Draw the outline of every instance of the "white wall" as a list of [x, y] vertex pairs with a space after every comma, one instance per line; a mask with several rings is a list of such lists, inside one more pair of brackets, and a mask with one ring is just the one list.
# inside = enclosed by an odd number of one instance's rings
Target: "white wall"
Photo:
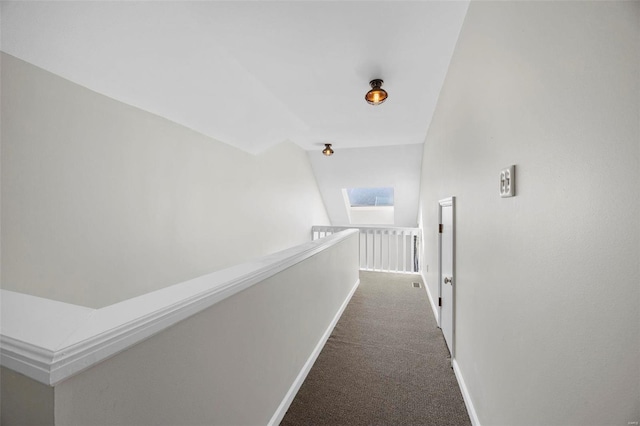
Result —
[[287, 269], [232, 296], [119, 354], [55, 386], [55, 425], [266, 425], [271, 419], [299, 374], [347, 300], [358, 281], [358, 233]]
[[0, 416], [0, 423], [7, 426], [14, 425], [54, 425], [54, 389], [2, 366], [0, 369], [0, 391], [2, 395], [0, 402], [2, 409]]
[[[638, 185], [640, 181], [640, 2], [471, 2], [426, 141], [422, 169], [421, 206], [425, 231], [425, 260], [430, 269], [426, 275], [431, 292], [437, 297], [437, 200], [457, 196], [456, 357], [481, 425], [622, 425], [640, 420], [640, 320], [638, 307], [640, 284], [640, 214]], [[499, 169], [516, 164], [516, 198], [501, 199], [498, 193]]]
[[413, 145], [342, 149], [338, 146], [334, 146], [335, 153], [329, 157], [324, 156], [320, 149], [308, 153], [332, 225], [341, 226], [350, 224], [342, 192], [343, 188], [370, 187], [394, 187], [394, 226], [415, 227], [417, 223], [419, 189], [420, 185], [420, 169], [423, 148], [421, 144]]
[[222, 268], [253, 257], [280, 250], [309, 240], [311, 225], [329, 223], [306, 153], [291, 143], [283, 143], [261, 155], [253, 156], [161, 118], [100, 95], [8, 55], [2, 53], [2, 288], [91, 307], [100, 307]]
[[363, 206], [359, 207], [350, 207], [348, 213], [350, 224], [357, 225], [370, 225], [374, 224], [379, 225], [394, 225], [395, 219], [395, 210], [393, 206]]

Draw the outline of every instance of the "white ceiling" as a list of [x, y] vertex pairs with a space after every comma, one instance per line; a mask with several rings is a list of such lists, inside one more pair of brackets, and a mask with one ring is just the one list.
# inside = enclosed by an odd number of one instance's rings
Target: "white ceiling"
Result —
[[[418, 144], [424, 140], [468, 5], [468, 1], [353, 1], [147, 2], [22, 2], [1, 2], [1, 46], [3, 51], [105, 95], [159, 115], [249, 152], [256, 153], [287, 139], [308, 150], [316, 150], [325, 142], [332, 143], [336, 149]], [[383, 78], [390, 97], [384, 104], [374, 107], [367, 104], [363, 97], [372, 78]]]

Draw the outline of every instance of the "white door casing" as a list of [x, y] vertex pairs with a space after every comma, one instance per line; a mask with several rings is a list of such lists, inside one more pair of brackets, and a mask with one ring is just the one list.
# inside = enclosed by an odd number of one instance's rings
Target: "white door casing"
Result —
[[455, 262], [454, 221], [455, 197], [451, 197], [439, 201], [439, 222], [440, 226], [439, 241], [439, 269], [440, 325], [442, 331], [452, 359], [454, 358], [455, 343], [455, 276], [454, 272]]

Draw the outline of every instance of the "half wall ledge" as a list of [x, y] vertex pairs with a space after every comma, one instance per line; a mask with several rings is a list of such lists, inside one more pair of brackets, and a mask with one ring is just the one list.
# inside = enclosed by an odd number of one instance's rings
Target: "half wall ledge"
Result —
[[198, 313], [280, 272], [357, 234], [359, 230], [345, 230], [322, 239], [313, 241], [282, 251], [133, 298], [99, 309], [93, 309], [6, 290], [0, 290], [0, 364], [44, 384], [52, 386]]

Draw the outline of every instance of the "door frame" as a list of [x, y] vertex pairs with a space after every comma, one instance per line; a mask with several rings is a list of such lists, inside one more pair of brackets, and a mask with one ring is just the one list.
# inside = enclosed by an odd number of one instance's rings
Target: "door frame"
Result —
[[[452, 278], [453, 282], [452, 289], [452, 331], [451, 354], [451, 358], [453, 361], [455, 355], [456, 319], [456, 289], [457, 285], [456, 278], [456, 231], [456, 220], [455, 197], [453, 196], [438, 201], [438, 225], [442, 224], [442, 213], [443, 207], [451, 207], [452, 221]], [[442, 296], [442, 234], [438, 231], [438, 295], [440, 299]], [[438, 327], [441, 328], [442, 320], [442, 306], [439, 307], [438, 322]]]

